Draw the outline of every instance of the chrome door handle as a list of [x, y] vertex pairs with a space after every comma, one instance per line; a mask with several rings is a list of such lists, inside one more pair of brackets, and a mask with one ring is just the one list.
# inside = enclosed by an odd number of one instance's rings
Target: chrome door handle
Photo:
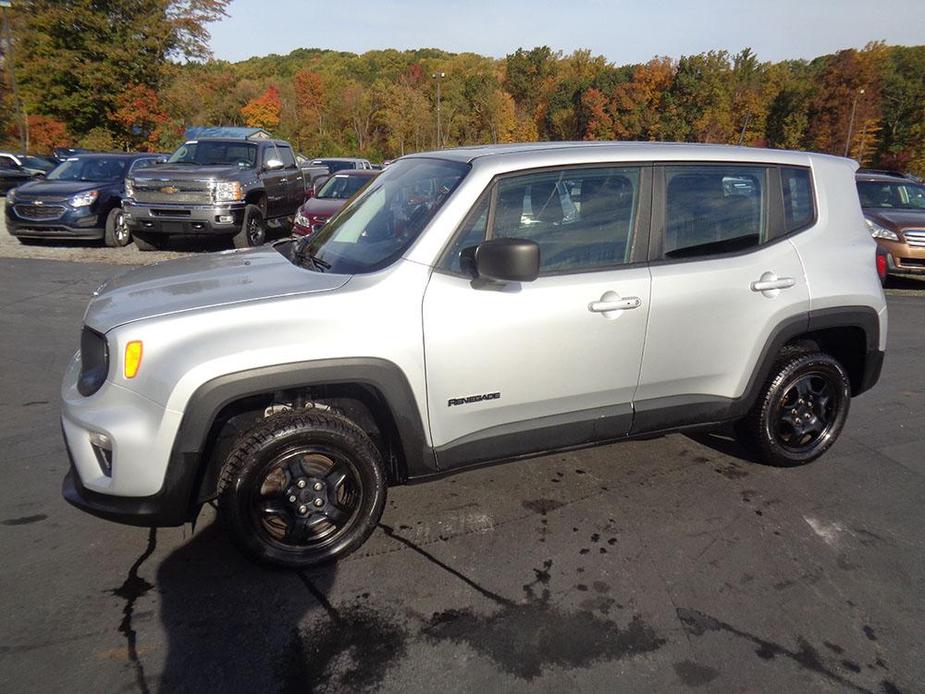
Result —
[[795, 279], [788, 277], [777, 278], [773, 273], [768, 273], [763, 274], [759, 280], [753, 281], [750, 285], [751, 290], [755, 292], [763, 292], [790, 288], [795, 285]]
[[278, 180], [282, 183], [284, 183], [288, 182], [288, 180], [287, 178], [282, 178]]
[[602, 300], [589, 303], [588, 310], [597, 313], [604, 313], [612, 311], [635, 309], [642, 305], [640, 297], [625, 297], [627, 298], [612, 300]]

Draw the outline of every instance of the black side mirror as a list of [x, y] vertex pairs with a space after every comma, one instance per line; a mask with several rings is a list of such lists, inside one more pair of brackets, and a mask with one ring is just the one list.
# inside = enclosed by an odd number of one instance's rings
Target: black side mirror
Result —
[[475, 267], [479, 277], [504, 282], [532, 282], [538, 277], [540, 265], [540, 250], [537, 242], [516, 238], [501, 238], [488, 240], [478, 245], [474, 252]]

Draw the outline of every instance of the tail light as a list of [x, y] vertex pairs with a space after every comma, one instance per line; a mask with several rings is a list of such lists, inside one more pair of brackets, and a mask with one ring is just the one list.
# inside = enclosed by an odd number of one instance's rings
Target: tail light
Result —
[[881, 281], [886, 279], [888, 266], [887, 263], [887, 259], [886, 255], [881, 253], [876, 253], [876, 265], [877, 273]]

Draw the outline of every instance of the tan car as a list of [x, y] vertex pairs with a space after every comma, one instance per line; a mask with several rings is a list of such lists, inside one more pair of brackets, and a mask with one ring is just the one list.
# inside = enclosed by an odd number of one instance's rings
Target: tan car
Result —
[[872, 173], [859, 173], [856, 177], [858, 192], [866, 222], [874, 239], [886, 251], [887, 270], [889, 274], [916, 274], [925, 275], [925, 187], [913, 180], [899, 175]]

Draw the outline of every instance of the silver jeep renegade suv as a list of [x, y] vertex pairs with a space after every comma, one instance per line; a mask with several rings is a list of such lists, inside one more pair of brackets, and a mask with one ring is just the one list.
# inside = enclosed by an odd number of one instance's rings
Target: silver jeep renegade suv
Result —
[[877, 382], [886, 343], [886, 306], [875, 268], [875, 245], [865, 225], [849, 160], [812, 154], [714, 146], [621, 143], [550, 143], [457, 149], [405, 157], [388, 168], [315, 235], [267, 248], [199, 256], [145, 267], [104, 283], [89, 304], [80, 345], [64, 379], [62, 424], [72, 464], [62, 491], [69, 502], [102, 518], [142, 525], [179, 525], [194, 518], [202, 504], [214, 499], [239, 548], [258, 560], [300, 568], [339, 558], [362, 544], [383, 513], [387, 485], [416, 481], [480, 464], [664, 432], [732, 423], [759, 461], [786, 466], [808, 463], [829, 449], [845, 425], [851, 399]]

